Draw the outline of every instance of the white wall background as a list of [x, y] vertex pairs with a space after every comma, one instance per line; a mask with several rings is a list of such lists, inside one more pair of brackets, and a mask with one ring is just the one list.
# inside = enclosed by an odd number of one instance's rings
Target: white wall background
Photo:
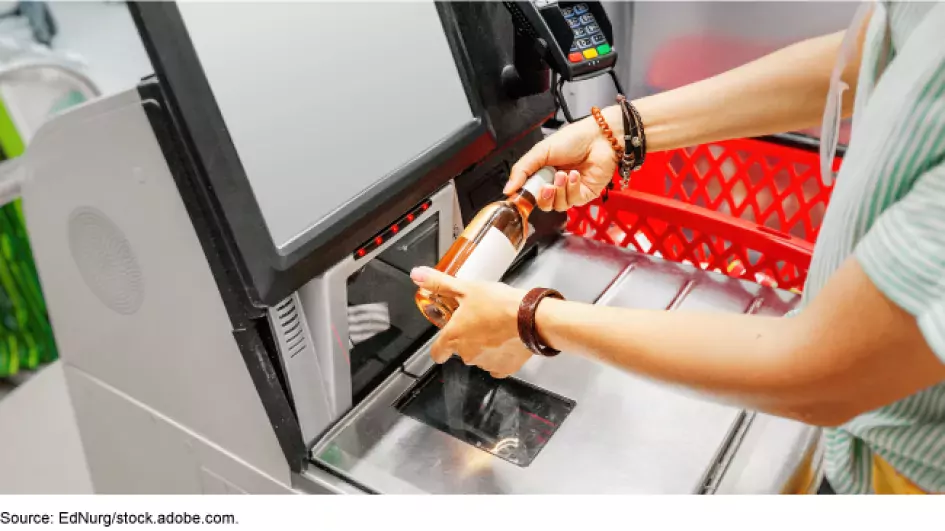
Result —
[[76, 52], [88, 61], [91, 75], [100, 85], [105, 95], [134, 87], [140, 79], [154, 72], [126, 5], [122, 2], [83, 1], [79, 2], [51, 2], [50, 7], [59, 27], [59, 35], [54, 39], [53, 48]]
[[[80, 2], [56, 2], [48, 4], [59, 31], [52, 42], [53, 54], [63, 59], [78, 59], [87, 64], [85, 72], [106, 96], [133, 87], [152, 70], [126, 5], [122, 2], [85, 1]], [[0, 87], [0, 95], [22, 137], [28, 143], [41, 125], [64, 103], [71, 97], [69, 93], [79, 87], [75, 81], [51, 71], [34, 71], [6, 79]], [[2, 44], [2, 61], [13, 61], [47, 54], [45, 47], [34, 42], [28, 20], [24, 17], [7, 17], [0, 20], [0, 40]], [[0, 2], [0, 13], [10, 13], [15, 7], [15, 2]]]
[[[812, 1], [806, 2], [651, 2], [637, 2], [634, 6], [634, 23], [630, 35], [622, 34], [623, 41], [630, 44], [632, 92], [639, 93], [650, 92], [667, 87], [646, 87], [645, 82], [651, 69], [668, 65], [653, 65], [654, 58], [660, 57], [660, 51], [677, 42], [692, 42], [723, 43], [721, 47], [700, 48], [696, 44], [680, 47], [679, 51], [704, 64], [706, 72], [716, 74], [795, 42], [845, 29], [851, 22], [857, 3]], [[699, 80], [681, 71], [676, 77], [690, 82]], [[673, 59], [684, 59], [678, 55]]]
[[[76, 53], [89, 63], [89, 73], [107, 95], [135, 86], [139, 80], [152, 72], [150, 63], [125, 3], [114, 1], [56, 1], [47, 3], [60, 30], [51, 47], [56, 51]], [[23, 18], [0, 19], [0, 38], [11, 38], [24, 43], [31, 42], [29, 27]], [[0, 1], [0, 13], [8, 12], [15, 7], [15, 1]]]
[[[849, 25], [858, 3], [847, 1], [647, 1], [634, 2], [612, 0], [604, 2], [615, 31], [615, 48], [620, 54], [617, 71], [626, 92], [632, 97], [638, 97], [702, 79], [751, 61], [786, 45], [805, 39], [845, 29]], [[593, 105], [601, 106], [612, 104], [615, 94], [608, 79], [594, 79], [572, 85], [568, 99], [575, 114], [582, 114]], [[659, 79], [675, 79], [673, 86], [653, 86], [647, 82], [659, 71]]]

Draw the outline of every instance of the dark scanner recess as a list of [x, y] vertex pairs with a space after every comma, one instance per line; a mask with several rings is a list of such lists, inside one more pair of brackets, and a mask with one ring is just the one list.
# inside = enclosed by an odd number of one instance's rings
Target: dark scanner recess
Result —
[[495, 379], [482, 369], [466, 365], [456, 356], [441, 365], [435, 365], [394, 405], [400, 412], [475, 447], [520, 467], [527, 467], [533, 462], [557, 431], [577, 404], [573, 401], [538, 388], [516, 378]]

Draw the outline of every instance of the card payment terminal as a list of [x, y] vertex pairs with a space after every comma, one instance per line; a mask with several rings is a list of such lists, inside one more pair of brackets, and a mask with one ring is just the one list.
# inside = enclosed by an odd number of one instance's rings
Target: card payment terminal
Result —
[[613, 46], [613, 28], [600, 2], [558, 2], [546, 0], [505, 3], [513, 16], [517, 29], [533, 39], [542, 58], [553, 70], [558, 79], [554, 86], [554, 95], [568, 122], [575, 121], [560, 90], [564, 83], [589, 79], [604, 74], [610, 74], [618, 93], [624, 93], [614, 71], [618, 54]]

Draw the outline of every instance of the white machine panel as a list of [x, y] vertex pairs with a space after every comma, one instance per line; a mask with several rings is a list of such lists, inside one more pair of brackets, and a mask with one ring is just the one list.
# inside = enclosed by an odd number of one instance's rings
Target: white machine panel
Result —
[[[29, 178], [23, 186], [23, 202], [33, 250], [87, 454], [97, 448], [117, 463], [152, 447], [157, 433], [167, 438], [165, 456], [153, 455], [153, 466], [169, 470], [177, 448], [187, 448], [186, 438], [196, 438], [288, 485], [290, 470], [242, 356], [209, 265], [137, 91], [131, 90], [72, 109], [41, 128], [23, 158]], [[138, 477], [144, 465], [102, 470], [91, 464], [96, 491], [107, 491], [192, 492], [176, 479], [147, 481]], [[127, 413], [128, 423], [168, 424], [151, 432], [116, 419], [131, 408], [132, 401], [154, 412]], [[77, 394], [96, 385], [109, 391]], [[115, 449], [124, 445], [130, 448], [121, 454]]]

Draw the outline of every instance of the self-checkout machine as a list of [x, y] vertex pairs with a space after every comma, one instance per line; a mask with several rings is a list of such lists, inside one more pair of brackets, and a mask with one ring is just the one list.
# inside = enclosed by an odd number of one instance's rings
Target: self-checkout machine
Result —
[[[156, 72], [135, 89], [86, 104], [41, 128], [27, 154], [22, 191], [30, 232], [93, 482], [98, 492], [639, 493], [780, 492], [815, 460], [815, 430], [690, 396], [579, 356], [530, 361], [515, 378], [495, 380], [457, 361], [434, 367], [427, 350], [435, 331], [414, 307], [410, 268], [435, 263], [478, 208], [500, 197], [511, 164], [542, 137], [541, 125], [556, 111], [546, 64], [572, 63], [605, 72], [617, 52], [611, 27], [598, 3], [336, 3], [286, 4], [140, 3], [131, 8]], [[561, 215], [533, 215], [534, 234], [505, 279], [514, 285], [555, 287], [571, 300], [636, 307], [784, 313], [796, 302], [793, 296], [639, 255], [563, 233]]]

